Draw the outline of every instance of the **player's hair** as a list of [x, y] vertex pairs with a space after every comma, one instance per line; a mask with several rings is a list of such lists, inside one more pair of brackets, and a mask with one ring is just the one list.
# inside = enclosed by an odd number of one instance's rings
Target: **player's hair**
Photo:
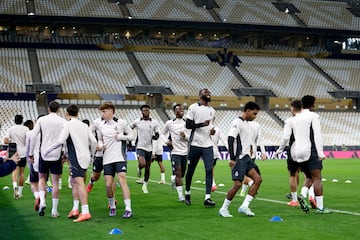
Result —
[[151, 107], [149, 105], [145, 104], [141, 106], [140, 109], [142, 112], [143, 108], [145, 108], [151, 109]]
[[49, 104], [48, 109], [49, 107], [50, 112], [56, 113], [59, 109], [60, 108], [60, 104], [56, 101], [51, 101]]
[[205, 88], [201, 89], [199, 91], [199, 97], [201, 95], [202, 91], [209, 91], [210, 93], [209, 89]]
[[30, 130], [33, 129], [34, 122], [31, 120], [26, 120], [23, 125], [29, 128]]
[[22, 124], [23, 120], [23, 116], [19, 114], [17, 115], [15, 115], [15, 121], [14, 119], [15, 123], [16, 124]]
[[291, 107], [293, 107], [295, 111], [300, 111], [302, 106], [302, 102], [299, 100], [294, 100], [290, 103]]
[[177, 104], [173, 106], [173, 110], [175, 113], [175, 111], [177, 107], [181, 107], [181, 104]]
[[109, 109], [113, 110], [113, 113], [115, 113], [115, 107], [113, 103], [111, 102], [103, 102], [99, 107], [100, 112], [102, 110]]
[[71, 105], [68, 105], [66, 109], [67, 113], [71, 116], [75, 116], [75, 117], [77, 116], [79, 111], [79, 107], [78, 106], [74, 104], [69, 104]]
[[315, 103], [316, 98], [314, 96], [308, 95], [304, 95], [306, 96], [303, 96], [301, 100], [302, 104], [302, 106], [304, 109], [308, 109], [313, 107]]
[[260, 107], [257, 103], [250, 101], [246, 103], [244, 107], [244, 112], [248, 110], [260, 110]]

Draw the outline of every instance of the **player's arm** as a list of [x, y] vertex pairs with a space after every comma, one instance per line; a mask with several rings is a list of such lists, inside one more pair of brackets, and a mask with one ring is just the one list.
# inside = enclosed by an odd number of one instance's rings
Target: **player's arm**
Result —
[[283, 133], [282, 141], [279, 147], [276, 152], [276, 156], [277, 155], [283, 152], [289, 141], [290, 137], [292, 133], [292, 129], [291, 126], [288, 121], [285, 121], [285, 123]]
[[[56, 142], [49, 147], [50, 148], [45, 149], [45, 155], [49, 154], [51, 152], [60, 147], [64, 144], [66, 140], [69, 136], [70, 135], [70, 131], [66, 123], [63, 126], [61, 131], [59, 137]], [[66, 150], [63, 152], [67, 152], [67, 148]]]
[[322, 160], [326, 158], [325, 157], [323, 150], [323, 141], [321, 133], [321, 129], [319, 116], [317, 114], [317, 116], [313, 118], [312, 123], [313, 130], [314, 134], [314, 138], [315, 144], [319, 158]]

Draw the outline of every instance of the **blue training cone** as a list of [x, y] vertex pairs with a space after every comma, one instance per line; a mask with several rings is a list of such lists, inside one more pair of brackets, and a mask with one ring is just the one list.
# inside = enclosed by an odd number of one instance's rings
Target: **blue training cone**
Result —
[[273, 216], [270, 220], [270, 222], [282, 222], [283, 220], [281, 217], [277, 216]]
[[122, 232], [119, 228], [115, 228], [113, 229], [108, 233], [111, 234], [122, 234]]

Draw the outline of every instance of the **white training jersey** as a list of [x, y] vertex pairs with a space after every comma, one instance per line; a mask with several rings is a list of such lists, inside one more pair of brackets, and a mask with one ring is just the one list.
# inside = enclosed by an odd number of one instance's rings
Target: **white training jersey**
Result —
[[240, 159], [244, 157], [245, 155], [249, 155], [251, 157], [256, 150], [254, 141], [256, 133], [250, 125], [249, 122], [244, 120], [240, 117], [235, 119], [234, 119], [231, 124], [228, 134], [229, 137], [233, 137], [235, 139], [234, 143], [234, 147], [235, 155], [236, 159]]
[[94, 155], [96, 147], [97, 142], [88, 125], [80, 121], [76, 118], [71, 117], [69, 121], [67, 121], [63, 124], [62, 129], [57, 141], [46, 151], [53, 150], [62, 146], [62, 144], [66, 144], [66, 148], [67, 150], [66, 154], [71, 161], [77, 161], [82, 169], [87, 169], [91, 161], [91, 157]]
[[49, 154], [45, 156], [45, 150], [49, 148], [51, 145], [57, 141], [61, 131], [63, 125], [66, 121], [65, 119], [59, 116], [55, 113], [52, 112], [47, 115], [38, 119], [35, 125], [33, 130], [34, 132], [31, 137], [32, 138], [30, 148], [29, 155], [34, 155], [34, 151], [36, 142], [36, 138], [40, 133], [40, 151], [42, 158], [46, 161], [56, 161], [60, 159], [62, 150], [60, 147], [54, 151]]
[[133, 132], [126, 121], [119, 119], [116, 121], [112, 120], [108, 121], [103, 120], [99, 126], [98, 144], [100, 148], [104, 148], [103, 155], [103, 165], [105, 165], [116, 162], [126, 162], [122, 153], [122, 140], [131, 141], [133, 140], [134, 136]]
[[320, 122], [319, 115], [313, 112], [308, 109], [304, 109], [302, 112], [294, 116], [292, 120], [288, 123], [293, 131], [294, 136], [295, 140], [291, 149], [291, 155], [294, 160], [298, 162], [303, 162], [309, 160], [311, 153], [312, 144], [311, 137], [311, 130], [313, 131], [314, 141], [315, 146], [319, 157], [325, 157], [323, 150], [323, 142], [321, 132]]
[[30, 156], [29, 155], [29, 152], [32, 139], [33, 139], [37, 142], [35, 142], [34, 153], [33, 157], [34, 159], [33, 168], [35, 172], [38, 172], [39, 162], [39, 157], [40, 145], [40, 141], [39, 134], [36, 138], [32, 138], [33, 130], [30, 130], [26, 135], [26, 157]]
[[192, 146], [202, 147], [205, 148], [213, 146], [213, 143], [210, 137], [210, 131], [213, 127], [212, 123], [213, 125], [215, 115], [215, 111], [213, 107], [209, 106], [202, 105], [198, 103], [194, 103], [192, 104], [191, 104], [187, 112], [186, 119], [188, 119], [194, 121], [196, 125], [197, 124], [202, 123], [208, 120], [210, 120], [210, 124], [207, 126], [197, 128], [191, 131], [191, 134], [189, 139], [190, 143], [191, 147]]
[[[95, 136], [98, 142], [99, 128], [99, 127], [102, 121], [102, 120], [100, 117], [94, 120], [92, 126], [91, 124], [90, 128], [94, 136]], [[96, 150], [95, 155], [97, 157], [103, 157], [103, 151], [99, 151], [101, 150], [97, 151]]]
[[163, 153], [163, 148], [167, 140], [165, 136], [162, 134], [160, 134], [158, 139], [156, 140], [152, 140], [153, 146], [152, 154], [158, 155], [162, 155]]
[[228, 144], [226, 136], [219, 127], [215, 127], [215, 134], [210, 136], [213, 143], [213, 150], [214, 158], [218, 158], [219, 154], [219, 146], [225, 146], [228, 150]]
[[254, 132], [254, 151], [252, 156], [250, 157], [253, 159], [255, 159], [256, 158], [257, 146], [260, 146], [260, 150], [263, 155], [265, 152], [265, 148], [262, 133], [261, 129], [261, 125], [258, 122], [252, 121], [247, 122], [249, 123]]
[[[186, 129], [185, 124], [185, 120], [183, 119], [175, 118], [175, 119], [167, 121], [162, 131], [162, 134], [167, 135], [167, 133], [169, 133], [171, 137], [173, 149], [172, 148], [171, 154], [178, 155], [183, 155], [181, 156], [187, 155], [188, 149], [188, 129]], [[184, 132], [185, 133], [185, 137], [184, 138], [180, 136], [180, 132]]]
[[155, 119], [150, 118], [149, 120], [145, 120], [141, 118], [138, 119], [137, 119], [129, 126], [133, 129], [136, 128], [137, 130], [137, 144], [136, 148], [144, 150], [148, 152], [152, 152], [153, 147], [152, 144], [152, 138], [155, 133], [160, 133], [160, 126], [159, 122]]
[[28, 131], [29, 133], [29, 128], [23, 125], [18, 124], [9, 128], [6, 136], [9, 140], [10, 143], [16, 143], [17, 145], [17, 152], [19, 153], [19, 157], [23, 159], [26, 155], [26, 135]]

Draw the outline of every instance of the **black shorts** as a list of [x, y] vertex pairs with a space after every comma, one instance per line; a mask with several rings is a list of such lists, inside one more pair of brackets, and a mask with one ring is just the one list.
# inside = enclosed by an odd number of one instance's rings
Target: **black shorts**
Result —
[[39, 176], [38, 172], [35, 171], [33, 167], [33, 164], [31, 164], [29, 165], [30, 173], [30, 181], [31, 183], [35, 183], [39, 182]]
[[17, 164], [18, 167], [25, 167], [27, 162], [26, 161], [26, 157], [22, 158], [20, 158], [20, 160]]
[[151, 160], [154, 161], [160, 162], [164, 159], [162, 159], [162, 155], [156, 155], [154, 156], [156, 157]]
[[116, 173], [124, 172], [125, 174], [127, 171], [127, 162], [115, 162], [113, 163], [112, 163], [104, 165], [104, 175], [110, 175], [114, 177]]
[[39, 173], [45, 174], [49, 174], [49, 172], [52, 174], [62, 175], [62, 164], [61, 155], [60, 158], [58, 160], [54, 161], [47, 161], [43, 160], [41, 155], [40, 153], [39, 160]]
[[173, 173], [174, 175], [176, 167], [181, 167], [181, 172], [182, 172], [181, 176], [182, 178], [184, 177], [187, 166], [187, 156], [185, 155], [179, 155], [173, 154], [175, 155], [171, 155], [171, 160]]
[[320, 170], [323, 168], [322, 161], [320, 160], [316, 151], [311, 151], [311, 154], [309, 160], [301, 163], [299, 163], [300, 168], [303, 173], [304, 171], [304, 173], [307, 178], [311, 178], [311, 174], [310, 171], [313, 170], [317, 169]]
[[95, 157], [93, 164], [93, 169], [92, 167], [93, 172], [95, 172], [100, 173], [103, 169], [103, 157]]
[[144, 157], [146, 162], [152, 161], [152, 152], [146, 151], [142, 149], [138, 149], [136, 150], [137, 152], [137, 156], [142, 156]]
[[79, 177], [85, 177], [85, 176], [87, 169], [82, 169], [78, 162], [79, 161], [70, 161], [71, 165], [70, 163], [70, 174], [72, 178]]
[[242, 182], [244, 180], [244, 176], [252, 169], [254, 169], [260, 174], [258, 170], [260, 170], [259, 169], [252, 159], [248, 156], [250, 155], [245, 155], [243, 158], [239, 159], [236, 160], [236, 164], [235, 165], [232, 169], [232, 179], [234, 180], [238, 180]]
[[293, 174], [297, 172], [299, 169], [299, 163], [293, 160], [293, 157], [292, 159], [290, 151], [288, 151], [287, 166], [288, 171]]

